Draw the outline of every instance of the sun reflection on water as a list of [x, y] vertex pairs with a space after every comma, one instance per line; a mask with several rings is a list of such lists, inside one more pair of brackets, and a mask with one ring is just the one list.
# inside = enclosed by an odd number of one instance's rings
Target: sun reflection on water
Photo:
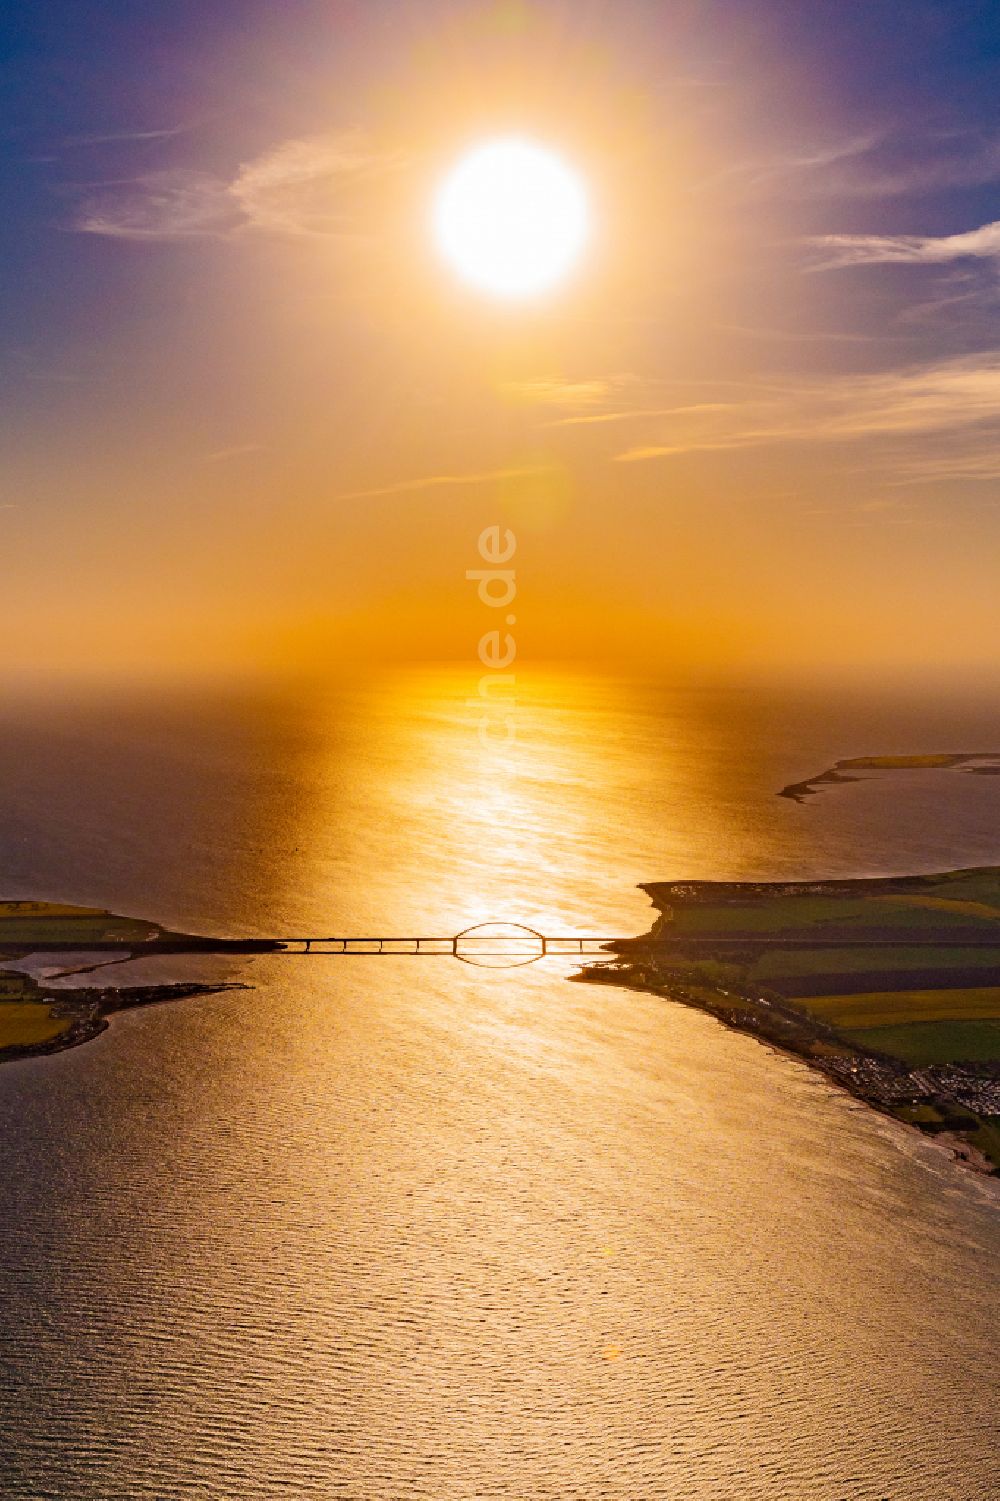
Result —
[[[124, 1014], [96, 1044], [6, 1070], [0, 1095], [0, 1265], [8, 1267], [11, 1392], [0, 1430], [16, 1497], [136, 1495], [431, 1497], [515, 1495], [821, 1501], [862, 1491], [936, 1501], [946, 1484], [972, 1501], [992, 1495], [984, 1434], [995, 1403], [987, 1310], [996, 1306], [992, 1224], [938, 1150], [834, 1091], [796, 1063], [655, 996], [563, 981], [571, 960], [494, 973], [442, 958], [273, 958], [247, 962], [248, 990]], [[449, 934], [482, 919], [527, 922], [545, 932], [640, 931], [650, 911], [637, 880], [797, 875], [974, 862], [995, 780], [967, 778], [892, 799], [870, 784], [805, 809], [775, 797], [775, 789], [847, 752], [908, 738], [897, 720], [829, 705], [556, 675], [524, 675], [512, 755], [485, 754], [465, 706], [471, 675], [450, 669], [247, 704], [238, 715], [178, 705], [172, 728], [160, 707], [91, 725], [11, 722], [0, 742], [0, 819], [11, 886], [221, 931]], [[35, 838], [16, 838], [20, 806], [31, 807]], [[915, 717], [914, 750], [939, 732]], [[970, 721], [955, 742], [989, 743]]]

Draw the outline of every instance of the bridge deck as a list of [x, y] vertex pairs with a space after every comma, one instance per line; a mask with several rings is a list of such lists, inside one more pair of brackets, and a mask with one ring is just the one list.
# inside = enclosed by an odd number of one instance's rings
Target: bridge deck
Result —
[[298, 936], [256, 939], [236, 939], [172, 935], [141, 941], [106, 939], [51, 940], [40, 934], [29, 941], [0, 938], [4, 955], [44, 952], [112, 952], [142, 956], [162, 954], [197, 953], [375, 956], [437, 955], [454, 956], [467, 952], [509, 954], [517, 952], [551, 956], [607, 955], [651, 951], [762, 947], [805, 950], [873, 947], [980, 948], [1000, 949], [1000, 936], [967, 933], [920, 938], [908, 932], [890, 936], [790, 936], [768, 934], [639, 936], [545, 935], [529, 933], [510, 937], [462, 935], [451, 937], [421, 936]]

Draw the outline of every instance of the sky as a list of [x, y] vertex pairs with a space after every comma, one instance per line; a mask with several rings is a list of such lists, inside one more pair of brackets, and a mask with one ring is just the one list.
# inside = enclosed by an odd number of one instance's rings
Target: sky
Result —
[[[481, 530], [497, 523], [515, 532], [519, 661], [608, 661], [654, 671], [978, 668], [994, 659], [1000, 547], [1000, 12], [994, 0], [614, 0], [324, 0], [144, 0], [44, 0], [0, 9], [0, 659], [20, 673], [106, 669], [146, 673], [335, 670], [376, 661], [473, 660], [485, 613], [467, 579]], [[472, 144], [512, 133], [548, 144], [585, 178], [594, 234], [574, 273], [542, 298], [502, 303], [464, 285], [435, 251], [429, 209], [445, 172]]]

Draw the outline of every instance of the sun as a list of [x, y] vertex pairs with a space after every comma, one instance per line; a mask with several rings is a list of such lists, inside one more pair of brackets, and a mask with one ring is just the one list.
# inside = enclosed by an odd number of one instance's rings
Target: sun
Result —
[[554, 286], [568, 274], [584, 249], [590, 230], [589, 198], [582, 177], [555, 152], [524, 138], [511, 137], [487, 141], [471, 149], [451, 169], [436, 195], [433, 208], [433, 230], [439, 251], [467, 283], [496, 296], [512, 299], [535, 296]]

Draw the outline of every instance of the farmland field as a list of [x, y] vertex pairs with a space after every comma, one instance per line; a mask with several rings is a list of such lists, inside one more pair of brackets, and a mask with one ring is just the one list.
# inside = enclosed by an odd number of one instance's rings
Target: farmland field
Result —
[[798, 1054], [883, 1109], [928, 1131], [955, 1131], [1000, 1172], [1000, 868], [990, 867], [922, 876], [781, 883], [660, 883], [646, 887], [660, 913], [653, 936], [665, 943], [654, 963], [666, 988], [687, 986], [687, 999]]
[[949, 1021], [919, 1022], [906, 1025], [882, 1026], [846, 1031], [844, 1035], [864, 1047], [896, 1056], [915, 1067], [956, 1062], [987, 1062], [1000, 1057], [1000, 1020], [968, 1021]]
[[896, 1027], [916, 1022], [1000, 1020], [1000, 987], [967, 989], [897, 990], [884, 992], [794, 997], [794, 1003], [836, 1025], [854, 1029]]
[[8, 1002], [0, 1006], [0, 1048], [35, 1046], [50, 1040], [69, 1028], [70, 1019], [53, 1015], [50, 1006], [44, 1003], [28, 1001], [24, 1002]]

